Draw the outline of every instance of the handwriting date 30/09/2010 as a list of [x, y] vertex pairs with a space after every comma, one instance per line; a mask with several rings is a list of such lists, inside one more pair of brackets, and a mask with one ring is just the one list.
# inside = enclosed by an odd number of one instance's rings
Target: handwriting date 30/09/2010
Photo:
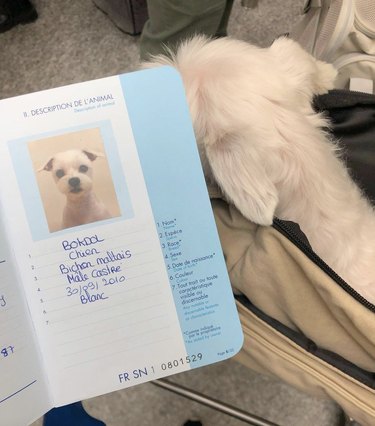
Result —
[[118, 277], [106, 278], [102, 278], [101, 281], [93, 281], [83, 285], [80, 285], [72, 287], [70, 286], [66, 287], [67, 292], [67, 296], [70, 296], [78, 294], [80, 295], [85, 293], [91, 290], [98, 290], [101, 286], [105, 286], [118, 284], [122, 283], [126, 281], [126, 277], [122, 275]]

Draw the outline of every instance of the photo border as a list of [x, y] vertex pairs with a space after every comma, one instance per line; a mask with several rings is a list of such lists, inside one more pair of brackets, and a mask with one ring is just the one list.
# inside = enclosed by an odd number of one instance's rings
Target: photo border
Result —
[[[110, 120], [88, 123], [84, 125], [71, 127], [43, 133], [17, 139], [8, 142], [8, 147], [17, 179], [20, 192], [31, 234], [34, 241], [42, 240], [59, 236], [65, 234], [124, 220], [130, 219], [134, 217], [134, 213], [130, 197], [118, 151], [118, 149], [113, 130]], [[30, 142], [47, 138], [90, 129], [99, 128], [101, 134], [106, 156], [109, 166], [114, 187], [121, 213], [118, 217], [52, 232], [49, 229], [45, 212], [28, 147]]]

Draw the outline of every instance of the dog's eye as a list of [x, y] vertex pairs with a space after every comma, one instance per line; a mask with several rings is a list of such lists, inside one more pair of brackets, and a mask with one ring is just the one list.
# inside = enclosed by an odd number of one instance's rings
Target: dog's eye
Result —
[[60, 178], [64, 176], [65, 174], [65, 173], [62, 169], [58, 169], [55, 173], [55, 176], [56, 174], [57, 178]]
[[88, 167], [85, 165], [81, 165], [79, 168], [79, 172], [84, 173], [86, 173], [88, 171]]

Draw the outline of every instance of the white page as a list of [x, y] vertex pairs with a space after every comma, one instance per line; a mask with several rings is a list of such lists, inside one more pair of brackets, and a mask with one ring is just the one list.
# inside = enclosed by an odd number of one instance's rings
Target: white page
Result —
[[18, 426], [32, 422], [48, 410], [52, 405], [50, 400], [37, 345], [31, 319], [24, 299], [24, 295], [19, 286], [13, 266], [12, 257], [7, 243], [7, 239], [1, 221], [0, 223], [0, 383], [0, 417], [2, 425], [13, 426]]
[[[150, 349], [153, 353], [155, 365], [163, 362], [166, 345], [170, 348], [169, 353], [176, 357], [186, 353], [167, 276], [163, 257], [130, 127], [119, 81], [114, 77], [80, 85], [80, 99], [88, 99], [97, 93], [110, 93], [117, 101], [108, 118], [116, 141], [128, 141], [115, 147], [117, 153], [105, 153], [119, 156], [122, 168], [111, 173], [123, 173], [132, 207], [125, 219], [113, 219], [96, 226], [89, 225], [53, 232], [38, 240], [38, 230], [32, 235], [21, 195], [18, 188], [17, 172], [22, 174], [22, 162], [17, 152], [7, 149], [14, 143], [21, 151], [42, 143], [55, 135], [56, 130], [64, 129], [68, 142], [60, 142], [63, 148], [70, 148], [68, 139], [77, 133], [86, 138], [85, 120], [91, 129], [96, 129], [95, 123], [107, 119], [101, 110], [88, 111], [85, 116], [59, 113], [58, 122], [41, 116], [34, 120], [22, 121], [22, 128], [15, 123], [2, 134], [10, 143], [1, 145], [1, 166], [7, 179], [1, 183], [1, 196], [7, 198], [6, 217], [10, 230], [20, 272], [38, 335], [55, 405], [61, 405], [118, 389], [131, 384], [118, 378], [121, 373], [135, 370], [148, 371], [137, 382], [149, 380], [156, 370], [150, 363]], [[37, 105], [51, 105], [51, 92], [40, 92], [36, 98], [26, 97], [21, 104], [15, 100], [15, 107], [30, 111]], [[77, 97], [76, 85], [62, 89], [56, 89], [52, 97], [54, 104]], [[106, 259], [114, 255], [123, 258], [118, 261], [110, 261], [107, 266], [117, 269], [110, 276], [98, 277], [98, 269], [106, 269]], [[100, 298], [94, 302], [84, 303], [88, 293], [93, 299]], [[115, 277], [115, 282], [106, 286], [104, 280]], [[87, 246], [79, 246], [79, 241], [87, 241]], [[68, 282], [72, 278], [85, 281], [79, 282]], [[25, 144], [22, 138], [25, 134], [29, 135]], [[65, 273], [69, 268], [78, 272]], [[47, 158], [41, 158], [40, 168]], [[69, 245], [78, 247], [69, 251]]]

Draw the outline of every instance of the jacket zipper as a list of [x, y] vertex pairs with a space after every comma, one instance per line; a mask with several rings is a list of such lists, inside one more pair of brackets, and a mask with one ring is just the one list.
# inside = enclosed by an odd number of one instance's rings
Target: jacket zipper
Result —
[[355, 299], [371, 311], [375, 313], [375, 305], [371, 303], [357, 292], [346, 282], [331, 268], [302, 240], [301, 236], [284, 221], [274, 217], [273, 225], [272, 226], [279, 232], [283, 235], [303, 252], [311, 260], [318, 266], [331, 278], [342, 288]]

